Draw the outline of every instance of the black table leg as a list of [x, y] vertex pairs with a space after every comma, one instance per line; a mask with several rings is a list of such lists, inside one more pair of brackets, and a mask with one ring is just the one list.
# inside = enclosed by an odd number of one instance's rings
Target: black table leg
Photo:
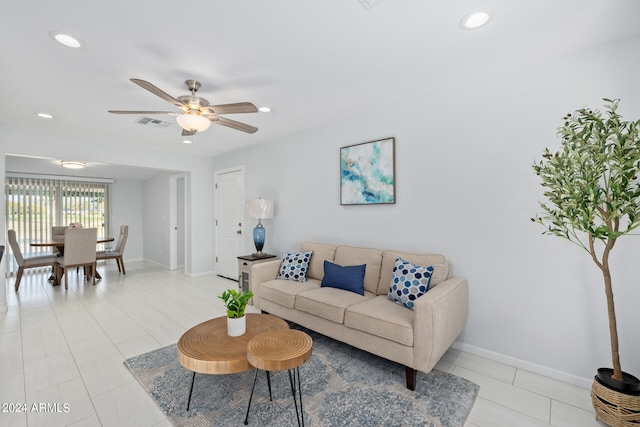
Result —
[[190, 407], [190, 403], [192, 395], [193, 388], [195, 379], [196, 372], [194, 371], [192, 376], [192, 380], [188, 398], [187, 411], [189, 411]]
[[304, 415], [302, 403], [301, 381], [300, 378], [299, 367], [296, 367], [297, 378], [298, 386], [298, 390], [300, 402], [300, 408], [302, 423], [302, 427], [304, 427]]
[[[296, 395], [296, 384], [295, 386], [296, 381], [295, 372], [297, 371], [294, 371], [292, 376], [292, 369], [289, 369], [288, 371], [290, 383], [296, 414], [297, 419], [299, 427], [302, 425], [300, 415], [298, 411], [298, 405]], [[299, 382], [299, 377], [298, 379], [298, 384]], [[299, 372], [298, 370], [298, 374], [299, 376]]]
[[248, 417], [251, 404], [252, 398], [254, 391], [258, 373], [258, 369], [256, 367], [255, 371], [254, 380], [251, 392], [249, 401], [245, 418], [244, 423], [246, 426], [248, 423]]

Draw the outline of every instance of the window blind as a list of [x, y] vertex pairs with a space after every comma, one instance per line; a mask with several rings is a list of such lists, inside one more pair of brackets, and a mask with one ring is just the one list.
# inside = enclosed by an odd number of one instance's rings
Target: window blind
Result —
[[[51, 227], [55, 225], [67, 225], [78, 222], [85, 228], [98, 228], [98, 236], [108, 236], [110, 232], [109, 217], [110, 182], [77, 181], [72, 179], [54, 179], [21, 176], [17, 177], [7, 176], [5, 180], [5, 204], [6, 230], [15, 229], [19, 246], [25, 256], [50, 253], [52, 248], [40, 247], [31, 247], [30, 243], [51, 240]], [[18, 270], [12, 254], [7, 259], [7, 272], [12, 273]]]

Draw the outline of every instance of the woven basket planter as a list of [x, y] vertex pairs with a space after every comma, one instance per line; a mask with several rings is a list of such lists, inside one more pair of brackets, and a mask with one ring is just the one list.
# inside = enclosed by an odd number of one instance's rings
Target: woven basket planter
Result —
[[591, 391], [592, 402], [596, 413], [597, 418], [612, 427], [640, 427], [640, 395], [635, 395], [625, 394], [611, 389], [594, 380]]

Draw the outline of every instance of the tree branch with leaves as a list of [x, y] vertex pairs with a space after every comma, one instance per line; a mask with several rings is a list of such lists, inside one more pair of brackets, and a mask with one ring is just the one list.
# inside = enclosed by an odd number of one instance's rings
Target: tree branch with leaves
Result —
[[588, 109], [580, 109], [563, 117], [564, 125], [558, 128], [557, 136], [561, 138], [561, 148], [554, 153], [545, 148], [542, 160], [533, 164], [534, 171], [541, 179], [546, 201], [539, 203], [542, 210], [532, 221], [542, 224], [547, 230], [543, 233], [565, 238], [588, 252], [603, 275], [608, 312], [614, 379], [622, 381], [616, 318], [609, 259], [610, 253], [619, 237], [627, 235], [640, 226], [640, 186], [638, 179], [640, 168], [640, 121], [624, 121], [617, 111], [619, 100], [604, 99], [606, 112]]

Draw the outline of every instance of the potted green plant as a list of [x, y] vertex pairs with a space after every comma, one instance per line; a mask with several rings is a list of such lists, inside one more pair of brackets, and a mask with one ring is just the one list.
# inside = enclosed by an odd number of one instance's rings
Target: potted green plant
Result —
[[542, 181], [546, 202], [539, 202], [543, 212], [531, 220], [546, 226], [545, 234], [559, 236], [574, 243], [587, 252], [603, 275], [604, 287], [607, 303], [613, 368], [600, 368], [595, 381], [622, 393], [633, 394], [640, 392], [640, 381], [635, 377], [622, 371], [620, 360], [616, 316], [612, 287], [612, 279], [609, 262], [610, 254], [618, 238], [627, 235], [640, 226], [640, 186], [638, 179], [640, 172], [640, 121], [624, 121], [617, 111], [619, 100], [604, 99], [606, 112], [584, 108], [569, 114], [563, 118], [564, 123], [556, 132], [561, 139], [561, 148], [555, 152], [544, 149], [543, 159], [533, 164], [533, 169]]
[[227, 313], [227, 331], [229, 336], [242, 336], [246, 331], [246, 325], [245, 310], [249, 300], [253, 297], [253, 293], [250, 290], [248, 291], [239, 292], [233, 289], [230, 289], [223, 292], [218, 298], [222, 299], [225, 305]]

